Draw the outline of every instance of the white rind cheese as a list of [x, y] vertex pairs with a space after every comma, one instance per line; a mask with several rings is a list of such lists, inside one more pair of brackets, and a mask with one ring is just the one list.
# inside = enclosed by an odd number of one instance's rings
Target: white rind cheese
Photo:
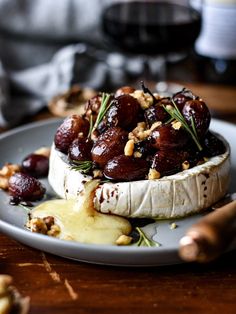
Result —
[[[199, 212], [209, 207], [219, 200], [227, 193], [229, 185], [230, 159], [230, 152], [228, 144], [224, 141], [227, 149], [224, 154], [211, 158], [203, 164], [170, 176], [162, 177], [161, 179], [114, 183], [105, 183], [100, 185], [96, 190], [94, 200], [95, 208], [102, 213], [110, 213], [126, 217], [172, 218], [176, 218], [185, 216]], [[58, 151], [52, 146], [50, 159], [49, 182], [56, 193], [61, 197], [67, 199], [75, 198], [83, 190], [84, 184], [92, 178], [77, 171], [70, 169], [66, 156]]]

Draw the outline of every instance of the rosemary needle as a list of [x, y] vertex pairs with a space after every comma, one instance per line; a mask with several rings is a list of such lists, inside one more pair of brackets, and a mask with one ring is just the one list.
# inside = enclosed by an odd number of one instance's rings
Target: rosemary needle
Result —
[[79, 171], [83, 173], [87, 173], [91, 170], [93, 166], [93, 162], [91, 161], [71, 161], [75, 164], [71, 165], [70, 169], [72, 170]]
[[154, 247], [159, 247], [160, 245], [161, 244], [157, 242], [152, 240], [153, 239], [149, 239], [141, 229], [142, 228], [136, 227], [137, 232], [138, 231], [140, 238], [139, 236], [139, 241], [137, 242], [137, 246], [141, 246]]
[[193, 117], [191, 117], [191, 128], [188, 124], [186, 120], [178, 108], [173, 99], [172, 98], [172, 102], [174, 106], [175, 107], [169, 108], [167, 106], [163, 106], [164, 109], [168, 112], [171, 117], [181, 123], [181, 124], [184, 128], [191, 136], [197, 147], [199, 151], [202, 151], [203, 148], [202, 147], [198, 138], [198, 137]]
[[112, 103], [112, 101], [107, 107], [108, 102], [110, 98], [110, 94], [104, 93], [102, 93], [102, 97], [101, 104], [96, 120], [93, 126], [92, 124], [92, 120], [90, 117], [90, 127], [88, 137], [88, 139], [91, 135], [97, 128], [100, 123], [103, 119], [106, 113], [110, 107]]

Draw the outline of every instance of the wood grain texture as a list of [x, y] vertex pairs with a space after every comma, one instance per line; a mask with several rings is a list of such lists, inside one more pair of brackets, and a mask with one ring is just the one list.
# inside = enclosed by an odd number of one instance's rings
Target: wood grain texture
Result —
[[13, 275], [15, 285], [23, 295], [31, 297], [31, 308], [30, 313], [34, 314], [75, 313], [101, 313], [105, 314], [136, 313], [144, 314], [149, 313], [198, 313], [217, 314], [221, 312], [228, 313], [235, 313], [236, 307], [235, 297], [236, 293], [236, 252], [229, 253], [217, 261], [206, 265], [186, 264], [164, 267], [140, 268], [126, 268], [91, 265], [67, 260], [37, 251], [22, 245], [0, 234], [1, 252], [1, 273]]
[[[145, 268], [127, 268], [91, 265], [72, 261], [38, 251], [25, 246], [5, 236], [0, 234], [0, 273], [8, 274], [14, 277], [14, 284], [23, 296], [30, 296], [31, 300], [30, 314], [75, 314], [88, 314], [92, 313], [101, 314], [157, 314], [190, 314], [216, 314], [220, 313], [231, 314], [236, 313], [236, 251], [226, 254], [216, 261], [205, 265], [187, 264], [172, 266]], [[214, 88], [207, 86], [193, 85], [192, 89], [201, 95], [213, 109], [222, 109], [222, 115], [231, 112], [231, 122], [236, 122], [236, 117], [232, 112], [236, 112], [235, 89], [226, 87], [220, 92], [218, 87]], [[30, 120], [32, 121], [48, 118], [52, 115], [46, 109]], [[223, 110], [226, 106], [220, 107], [225, 101], [225, 94], [229, 102], [230, 109]]]

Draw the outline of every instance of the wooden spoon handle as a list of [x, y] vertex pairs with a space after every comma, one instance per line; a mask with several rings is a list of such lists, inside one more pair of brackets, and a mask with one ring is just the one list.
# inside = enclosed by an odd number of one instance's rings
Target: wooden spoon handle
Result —
[[232, 202], [203, 217], [200, 221], [190, 227], [185, 236], [180, 240], [179, 255], [183, 260], [188, 261], [207, 262], [212, 260], [217, 257], [227, 249], [232, 242], [236, 235], [236, 200]]

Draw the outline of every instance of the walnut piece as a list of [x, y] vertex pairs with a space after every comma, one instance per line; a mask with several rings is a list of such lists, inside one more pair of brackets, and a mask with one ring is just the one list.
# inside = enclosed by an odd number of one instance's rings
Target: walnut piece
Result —
[[156, 170], [151, 168], [149, 169], [148, 178], [150, 180], [159, 179], [161, 177], [160, 172], [159, 172]]
[[132, 239], [132, 237], [125, 235], [121, 235], [121, 237], [120, 235], [116, 241], [116, 244], [119, 245], [129, 245], [131, 243]]
[[127, 156], [131, 156], [133, 155], [134, 147], [134, 141], [135, 140], [131, 139], [129, 140], [128, 140], [125, 146], [124, 151], [124, 155]]
[[29, 297], [22, 298], [18, 291], [12, 285], [13, 279], [11, 276], [7, 275], [0, 275], [0, 313], [3, 314], [16, 313], [16, 309], [17, 309], [17, 313], [22, 314], [27, 314], [29, 311], [30, 300]]
[[190, 168], [190, 165], [188, 161], [184, 161], [182, 164], [182, 170], [186, 170]]
[[11, 176], [17, 172], [20, 172], [21, 170], [21, 169], [20, 165], [16, 164], [6, 163], [0, 170], [0, 188], [6, 190], [8, 189], [9, 184], [9, 180]]
[[[136, 98], [140, 105], [143, 110], [147, 109], [148, 108], [153, 104], [153, 100], [152, 96], [147, 93], [145, 93], [141, 90], [136, 90], [131, 94], [130, 95], [135, 98]], [[158, 100], [159, 96], [155, 94], [154, 96], [155, 96]]]
[[59, 226], [56, 224], [55, 223], [54, 217], [50, 216], [46, 216], [48, 217], [41, 218], [37, 217], [30, 219], [27, 223], [27, 228], [29, 228], [31, 232], [39, 233], [42, 234], [46, 234], [50, 236], [56, 237], [60, 232], [61, 231]]

